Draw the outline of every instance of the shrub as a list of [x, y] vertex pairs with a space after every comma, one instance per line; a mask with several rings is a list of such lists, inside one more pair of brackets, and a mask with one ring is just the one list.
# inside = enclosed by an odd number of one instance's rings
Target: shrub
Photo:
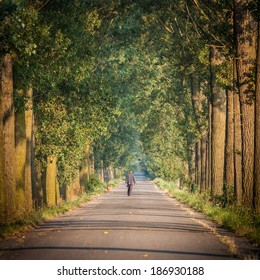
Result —
[[85, 191], [88, 192], [96, 192], [94, 191], [99, 190], [106, 187], [105, 186], [104, 184], [100, 182], [98, 175], [94, 174], [95, 175], [90, 176], [89, 180], [86, 182], [85, 187]]

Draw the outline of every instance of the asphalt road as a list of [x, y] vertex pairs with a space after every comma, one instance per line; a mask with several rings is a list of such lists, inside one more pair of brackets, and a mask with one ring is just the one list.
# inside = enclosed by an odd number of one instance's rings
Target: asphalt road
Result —
[[250, 246], [245, 239], [234, 237], [231, 233], [217, 227], [214, 223], [210, 222], [202, 215], [190, 209], [156, 188], [153, 183], [140, 174], [136, 174], [137, 183], [133, 190], [132, 196], [128, 197], [126, 193], [127, 189], [123, 184], [119, 187], [85, 205], [62, 216], [46, 222], [37, 228], [25, 233], [21, 236], [7, 240], [0, 241], [0, 259], [5, 260], [13, 259], [36, 260], [78, 260], [90, 259], [95, 260], [115, 259], [122, 260], [154, 259], [180, 260], [191, 259], [207, 260], [211, 259], [222, 260], [237, 259], [237, 254], [242, 254], [255, 259], [258, 251]]

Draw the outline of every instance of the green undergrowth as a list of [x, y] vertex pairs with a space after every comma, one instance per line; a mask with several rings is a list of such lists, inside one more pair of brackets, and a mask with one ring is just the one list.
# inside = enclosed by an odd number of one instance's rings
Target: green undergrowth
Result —
[[65, 213], [69, 211], [77, 208], [86, 203], [103, 194], [107, 191], [107, 184], [112, 188], [117, 186], [119, 182], [117, 179], [113, 180], [106, 184], [98, 183], [93, 179], [86, 187], [87, 191], [83, 195], [79, 197], [75, 200], [70, 202], [63, 202], [62, 204], [52, 207], [46, 207], [33, 211], [26, 217], [9, 224], [5, 225], [0, 225], [0, 239], [8, 238], [8, 237], [21, 234], [25, 231], [38, 225], [39, 225], [49, 219], [56, 217]]
[[251, 240], [254, 246], [260, 247], [260, 216], [254, 215], [251, 209], [246, 208], [242, 206], [237, 206], [234, 204], [224, 205], [218, 202], [220, 200], [213, 200], [208, 193], [201, 194], [197, 192], [192, 193], [186, 188], [179, 188], [175, 183], [171, 182], [167, 182], [158, 178], [153, 181], [161, 189], [165, 191], [169, 196], [173, 197], [182, 202], [203, 213], [208, 216], [211, 220], [215, 222], [219, 225], [225, 228], [230, 230], [236, 234], [240, 236], [244, 236]]

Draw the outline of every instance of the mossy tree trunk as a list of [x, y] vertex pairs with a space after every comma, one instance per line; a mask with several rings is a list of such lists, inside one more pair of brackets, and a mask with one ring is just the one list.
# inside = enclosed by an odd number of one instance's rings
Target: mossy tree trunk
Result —
[[32, 186], [34, 208], [41, 208], [46, 200], [45, 197], [46, 197], [45, 186], [45, 174], [42, 174], [43, 167], [42, 169], [41, 164], [39, 161], [34, 162], [34, 157], [32, 157], [33, 162], [32, 163], [33, 170], [32, 175], [32, 181], [33, 179]]
[[15, 174], [15, 125], [13, 93], [13, 77], [12, 62], [12, 58], [10, 54], [6, 54], [2, 60], [1, 73], [1, 121], [2, 131], [1, 140], [3, 145], [1, 149], [2, 153], [2, 166], [1, 177], [4, 182], [2, 189], [2, 204], [4, 207], [4, 222], [11, 222], [15, 218], [16, 214], [16, 206], [15, 204], [16, 200], [15, 193], [16, 189]]
[[32, 148], [32, 121], [33, 117], [32, 102], [32, 88], [27, 91], [20, 90], [17, 94], [20, 94], [21, 96], [26, 95], [27, 99], [26, 107], [18, 109], [15, 114], [15, 147], [16, 167], [15, 165], [16, 173], [16, 187], [17, 209], [19, 209], [19, 215], [21, 218], [27, 215], [32, 209], [32, 155], [33, 157]]
[[66, 188], [66, 197], [67, 201], [73, 201], [77, 199], [80, 195], [82, 195], [84, 189], [80, 184], [80, 172], [77, 172], [76, 176], [72, 181], [70, 185]]
[[113, 180], [114, 178], [114, 170], [112, 166], [111, 165], [108, 167], [109, 173], [109, 180]]
[[218, 67], [221, 67], [224, 61], [223, 57], [216, 47], [211, 47], [210, 53], [211, 75], [211, 84], [212, 106], [211, 143], [211, 187], [212, 195], [223, 195], [223, 187], [224, 165], [225, 143], [225, 136], [226, 114], [226, 93], [224, 89], [219, 85], [216, 76]]
[[95, 174], [95, 170], [94, 163], [95, 165], [94, 157], [91, 151], [91, 148], [90, 151], [88, 159], [88, 168], [89, 176], [91, 176]]
[[101, 165], [99, 171], [99, 177], [101, 182], [104, 183], [104, 173], [103, 160], [101, 160]]
[[82, 163], [82, 167], [80, 171], [80, 184], [83, 189], [86, 187], [86, 184], [89, 179], [90, 176], [89, 171], [89, 162], [90, 146], [88, 145], [87, 144], [84, 150], [84, 158]]
[[56, 164], [57, 162], [57, 158], [55, 155], [51, 155], [47, 157], [46, 177], [45, 188], [46, 186], [46, 202], [47, 206], [54, 206], [57, 204], [56, 193], [57, 182], [56, 178], [57, 172], [57, 168]]
[[[18, 210], [18, 214], [20, 218], [23, 218], [26, 213], [25, 205], [26, 205], [25, 184], [25, 180], [26, 158], [26, 133], [25, 112], [25, 108], [18, 108], [15, 113], [15, 161], [16, 163], [15, 168], [16, 190], [16, 206]], [[21, 98], [25, 94], [23, 90], [19, 90], [16, 94], [20, 95]]]
[[31, 87], [27, 92], [28, 99], [27, 103], [27, 107], [25, 113], [26, 135], [26, 155], [25, 176], [25, 186], [26, 206], [25, 204], [26, 211], [31, 211], [33, 207], [32, 199], [33, 179], [34, 174], [33, 173], [33, 159], [34, 155], [33, 142], [33, 91]]

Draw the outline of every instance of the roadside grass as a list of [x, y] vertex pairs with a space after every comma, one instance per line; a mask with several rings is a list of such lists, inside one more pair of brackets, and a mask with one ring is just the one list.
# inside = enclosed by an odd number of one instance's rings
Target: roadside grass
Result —
[[63, 214], [69, 211], [77, 208], [86, 203], [103, 194], [107, 191], [107, 184], [112, 188], [116, 187], [119, 183], [119, 179], [115, 179], [105, 184], [100, 183], [96, 185], [88, 185], [86, 192], [75, 200], [70, 202], [64, 202], [61, 204], [54, 207], [45, 207], [31, 212], [27, 216], [12, 223], [4, 225], [0, 225], [0, 239], [4, 239], [12, 236], [21, 234], [25, 231], [32, 228], [45, 222], [45, 221]]
[[167, 182], [157, 177], [154, 181], [157, 186], [161, 189], [165, 191], [168, 195], [173, 197], [182, 202], [203, 213], [209, 217], [213, 221], [217, 223], [218, 225], [230, 230], [239, 236], [245, 236], [251, 241], [254, 246], [260, 247], [260, 216], [253, 213], [252, 210], [242, 206], [237, 206], [234, 204], [223, 205], [219, 200], [212, 200], [209, 194], [200, 194], [196, 192], [191, 193], [187, 188], [179, 188], [175, 183], [171, 182]]

